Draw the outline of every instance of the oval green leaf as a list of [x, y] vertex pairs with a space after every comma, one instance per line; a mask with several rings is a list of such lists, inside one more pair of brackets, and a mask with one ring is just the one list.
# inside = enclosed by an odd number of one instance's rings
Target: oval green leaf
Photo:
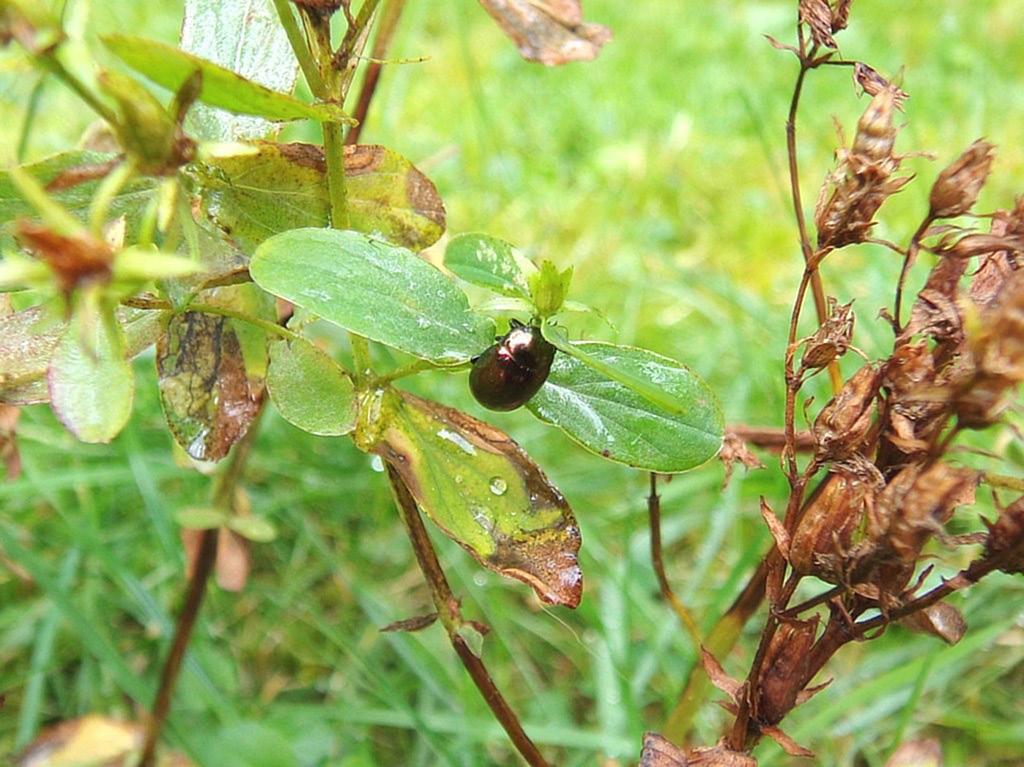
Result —
[[198, 98], [203, 102], [235, 113], [258, 116], [269, 120], [280, 121], [306, 118], [321, 121], [344, 121], [348, 120], [339, 106], [332, 104], [307, 104], [287, 94], [271, 90], [219, 65], [174, 47], [150, 39], [120, 34], [102, 36], [103, 43], [127, 65], [159, 85], [176, 92], [197, 69], [202, 73], [202, 85]]
[[325, 353], [306, 340], [283, 340], [271, 344], [267, 387], [272, 401], [283, 418], [303, 431], [322, 436], [339, 436], [350, 433], [356, 424], [356, 403], [353, 384], [345, 370]]
[[[250, 253], [269, 236], [296, 228], [328, 226], [329, 204], [324, 156], [321, 148], [303, 143], [281, 144], [262, 142], [253, 145], [254, 151], [213, 157], [194, 166], [193, 174], [200, 187], [204, 212], [243, 250]], [[401, 155], [377, 145], [346, 146], [344, 152], [347, 200], [351, 230], [380, 234], [391, 242], [416, 250], [424, 249], [439, 239], [445, 228], [445, 209], [433, 183]]]
[[443, 366], [464, 363], [493, 343], [494, 323], [471, 313], [466, 296], [447, 276], [412, 252], [358, 232], [317, 229], [300, 229], [278, 234], [265, 241], [256, 251], [250, 263], [251, 276], [260, 287], [354, 333]]
[[123, 330], [113, 317], [92, 316], [87, 318], [77, 314], [68, 325], [57, 344], [47, 371], [47, 382], [52, 410], [69, 431], [82, 441], [89, 443], [107, 443], [118, 434], [130, 416], [134, 392], [134, 380], [132, 370], [126, 358], [126, 348]]
[[578, 525], [566, 500], [525, 452], [505, 433], [462, 412], [392, 389], [385, 394], [381, 412], [384, 424], [382, 438], [373, 449], [398, 473], [422, 510], [450, 537], [464, 547], [485, 567], [529, 584], [544, 602], [576, 608], [582, 594], [582, 577], [577, 557], [581, 541]]
[[273, 541], [277, 536], [277, 531], [273, 524], [261, 517], [247, 516], [232, 516], [227, 521], [227, 527], [248, 540], [259, 543], [265, 543]]
[[[528, 409], [541, 420], [559, 427], [576, 442], [607, 459], [645, 470], [672, 473], [688, 470], [714, 457], [721, 447], [724, 427], [721, 409], [714, 394], [698, 376], [678, 362], [642, 349], [601, 343], [566, 344], [563, 336], [557, 345], [562, 352], [557, 355], [546, 383], [527, 405]], [[563, 352], [567, 345], [573, 354]]]
[[478, 233], [469, 233], [455, 236], [447, 246], [444, 257], [444, 264], [451, 271], [465, 281], [503, 295], [530, 300], [528, 277], [538, 270], [535, 265], [516, 251], [513, 245], [501, 239]]

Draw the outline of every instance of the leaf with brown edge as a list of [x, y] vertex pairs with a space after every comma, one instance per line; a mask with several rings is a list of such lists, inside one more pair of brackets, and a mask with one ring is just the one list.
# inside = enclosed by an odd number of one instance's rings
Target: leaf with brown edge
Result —
[[[200, 186], [203, 211], [247, 253], [274, 234], [297, 228], [327, 226], [330, 208], [326, 179], [326, 166], [322, 148], [310, 144], [258, 142], [253, 151], [214, 157], [194, 167], [195, 178]], [[365, 233], [378, 233], [391, 242], [416, 250], [424, 249], [438, 240], [445, 228], [445, 207], [433, 183], [405, 158], [381, 145], [357, 145], [344, 147], [349, 228]]]
[[422, 510], [450, 537], [464, 547], [485, 567], [529, 584], [544, 603], [577, 607], [582, 593], [582, 577], [577, 558], [581, 540], [578, 526], [568, 503], [525, 452], [504, 432], [457, 410], [401, 392], [387, 390], [379, 394], [379, 437], [366, 447], [386, 460], [399, 474]]
[[169, 427], [176, 440], [194, 460], [219, 461], [246, 432], [257, 411], [259, 396], [251, 387], [238, 339], [228, 318], [195, 312], [186, 312], [171, 318], [157, 343], [157, 366], [161, 401]]
[[583, 22], [580, 0], [480, 0], [481, 4], [514, 43], [524, 59], [552, 66], [578, 61], [593, 60], [612, 36], [611, 31], [602, 25]]

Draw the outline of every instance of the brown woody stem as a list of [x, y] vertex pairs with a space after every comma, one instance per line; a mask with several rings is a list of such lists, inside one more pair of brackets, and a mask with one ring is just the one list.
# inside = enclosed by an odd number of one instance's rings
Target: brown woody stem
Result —
[[388, 477], [419, 566], [427, 582], [439, 617], [458, 656], [486, 702], [519, 753], [531, 767], [548, 767], [548, 763], [524, 730], [517, 716], [499, 690], [482, 661], [467, 644], [459, 632], [463, 623], [458, 600], [454, 597], [423, 523], [416, 502], [400, 476], [392, 467], [388, 465]]
[[663, 598], [668, 602], [690, 637], [696, 649], [701, 646], [701, 640], [699, 628], [688, 610], [674, 592], [667, 578], [662, 555], [661, 526], [661, 514], [660, 497], [657, 493], [657, 473], [650, 472], [650, 491], [648, 499], [651, 557], [653, 566]]
[[[160, 681], [152, 711], [147, 723], [143, 748], [138, 767], [153, 767], [156, 763], [156, 750], [169, 713], [174, 690], [189, 641], [205, 596], [206, 585], [216, 563], [219, 529], [207, 529], [202, 532], [193, 571], [187, 586], [184, 604], [176, 625], [171, 647], [162, 669]], [[211, 488], [211, 504], [219, 508], [229, 508], [255, 439], [263, 409], [263, 403], [244, 437], [236, 444], [224, 469]]]

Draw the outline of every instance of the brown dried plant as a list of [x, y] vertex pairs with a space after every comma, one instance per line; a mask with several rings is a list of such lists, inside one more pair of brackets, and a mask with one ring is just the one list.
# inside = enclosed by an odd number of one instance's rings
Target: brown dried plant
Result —
[[[1024, 378], [1024, 271], [1018, 271], [1024, 251], [1024, 197], [1010, 209], [973, 217], [955, 227], [942, 221], [970, 215], [993, 164], [994, 146], [979, 138], [939, 174], [929, 194], [929, 207], [905, 247], [871, 238], [877, 215], [886, 200], [914, 179], [902, 174], [894, 115], [908, 95], [865, 63], [839, 58], [834, 35], [848, 24], [850, 1], [798, 0], [798, 46], [771, 43], [796, 55], [800, 68], [787, 127], [793, 201], [806, 267], [793, 304], [785, 362], [786, 405], [781, 464], [791, 490], [781, 519], [763, 499], [761, 511], [775, 542], [753, 577], [703, 646], [703, 673], [725, 696], [732, 723], [715, 749], [679, 748], [657, 735], [646, 741], [641, 765], [754, 764], [749, 752], [762, 736], [772, 737], [791, 756], [814, 755], [788, 737], [779, 726], [789, 712], [825, 686], [811, 683], [844, 644], [878, 638], [894, 621], [955, 644], [967, 629], [957, 609], [941, 601], [994, 571], [1024, 572], [1024, 497], [1013, 500], [977, 534], [952, 537], [944, 532], [951, 519], [973, 504], [980, 483], [1020, 488], [1018, 483], [959, 465], [952, 450], [963, 431], [1001, 426]], [[808, 378], [854, 349], [853, 306], [828, 297], [828, 314], [809, 338], [796, 339], [804, 300], [823, 263], [841, 260], [844, 247], [872, 241], [897, 253], [903, 260], [891, 310], [881, 312], [895, 330], [891, 351], [885, 359], [867, 360], [845, 381], [834, 379], [834, 396], [811, 416], [810, 445], [795, 429], [797, 406]], [[871, 96], [849, 148], [838, 150], [836, 168], [825, 177], [815, 208], [816, 247], [804, 221], [795, 150], [795, 115], [806, 74], [823, 66], [851, 66], [857, 88]], [[716, 659], [731, 649], [743, 624], [766, 598], [769, 609], [749, 671], [743, 681], [730, 678]], [[928, 543], [938, 540], [946, 548], [975, 545], [973, 560], [957, 574], [925, 590], [935, 556]], [[904, 323], [901, 317], [902, 297], [910, 269], [923, 249], [936, 260]], [[687, 695], [696, 689], [693, 678], [665, 734], [681, 742], [687, 730]], [[816, 596], [793, 605], [798, 586], [809, 575], [831, 585]], [[738, 435], [734, 434], [729, 456], [749, 455]], [[974, 230], [975, 222], [988, 220], [987, 233]]]

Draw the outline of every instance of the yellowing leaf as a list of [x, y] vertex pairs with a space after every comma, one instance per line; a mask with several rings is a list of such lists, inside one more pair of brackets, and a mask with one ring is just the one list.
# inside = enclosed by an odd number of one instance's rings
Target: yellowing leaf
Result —
[[385, 391], [381, 405], [382, 435], [373, 449], [398, 472], [422, 510], [449, 536], [464, 546], [483, 566], [531, 585], [543, 601], [576, 608], [582, 594], [582, 577], [577, 558], [581, 540], [577, 523], [566, 500], [531, 459], [507, 434], [462, 412], [404, 393]]

